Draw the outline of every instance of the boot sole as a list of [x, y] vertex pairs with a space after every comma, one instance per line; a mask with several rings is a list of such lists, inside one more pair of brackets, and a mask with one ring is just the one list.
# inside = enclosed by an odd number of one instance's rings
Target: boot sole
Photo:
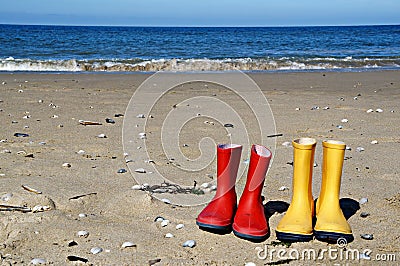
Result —
[[319, 231], [314, 231], [314, 235], [317, 240], [330, 243], [337, 243], [340, 238], [342, 238], [346, 240], [348, 244], [354, 240], [354, 238], [352, 234], [347, 234], [331, 232]]
[[254, 242], [261, 242], [267, 239], [270, 235], [270, 233], [267, 234], [263, 236], [258, 236], [246, 234], [238, 232], [234, 230], [233, 231], [234, 235], [235, 235], [240, 238]]
[[313, 239], [313, 235], [304, 235], [300, 234], [288, 233], [276, 231], [276, 236], [278, 240], [285, 242], [308, 242], [312, 240]]
[[207, 231], [215, 233], [229, 233], [232, 229], [232, 225], [222, 226], [215, 225], [209, 224], [201, 223], [197, 221], [196, 220], [196, 224], [200, 227], [199, 228], [204, 230]]

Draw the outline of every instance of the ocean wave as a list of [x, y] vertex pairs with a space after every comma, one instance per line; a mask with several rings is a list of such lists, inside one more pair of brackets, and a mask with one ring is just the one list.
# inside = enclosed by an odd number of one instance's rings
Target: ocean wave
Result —
[[44, 72], [48, 71], [63, 72], [143, 72], [170, 71], [182, 72], [189, 71], [229, 71], [233, 70], [250, 71], [307, 70], [351, 69], [391, 68], [395, 69], [400, 68], [400, 57], [390, 58], [354, 58], [349, 56], [342, 58], [332, 58], [334, 57], [320, 58], [316, 57], [310, 58], [280, 57], [282, 58], [263, 58], [259, 59], [249, 58], [204, 59], [156, 59], [150, 60], [136, 59], [121, 59], [107, 60], [103, 59], [95, 60], [78, 60], [74, 59], [66, 60], [42, 60], [16, 59], [12, 57], [8, 57], [4, 59], [0, 59], [0, 71], [35, 71]]

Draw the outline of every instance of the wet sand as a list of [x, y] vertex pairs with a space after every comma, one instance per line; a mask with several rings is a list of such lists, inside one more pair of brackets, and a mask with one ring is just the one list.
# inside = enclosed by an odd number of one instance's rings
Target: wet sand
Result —
[[[317, 138], [313, 184], [313, 198], [318, 197], [321, 182], [322, 140], [331, 139], [344, 141], [351, 149], [346, 152], [342, 181], [341, 192], [355, 239], [347, 248], [360, 250], [370, 249], [372, 260], [379, 254], [396, 254], [396, 259], [400, 260], [399, 238], [400, 214], [399, 172], [400, 142], [400, 76], [398, 71], [356, 73], [320, 72], [310, 73], [256, 73], [251, 75], [267, 98], [275, 119], [277, 137], [273, 162], [267, 176], [263, 191], [266, 207], [276, 206], [270, 212], [271, 237], [261, 243], [254, 243], [237, 238], [233, 234], [217, 235], [199, 230], [194, 220], [205, 205], [184, 207], [167, 204], [151, 197], [148, 192], [131, 189], [137, 183], [136, 173], [116, 173], [121, 168], [128, 169], [122, 143], [123, 116], [115, 118], [115, 114], [124, 114], [133, 93], [149, 75], [145, 74], [44, 74], [4, 73], [0, 74], [0, 188], [0, 196], [10, 195], [1, 199], [0, 204], [33, 208], [38, 205], [51, 207], [43, 212], [0, 211], [0, 236], [2, 265], [27, 265], [35, 258], [44, 258], [48, 264], [61, 265], [73, 264], [66, 258], [71, 255], [87, 259], [89, 265], [146, 265], [160, 260], [157, 265], [243, 265], [250, 262], [260, 265], [271, 263], [270, 257], [263, 259], [257, 256], [258, 249], [286, 247], [276, 245], [275, 228], [283, 215], [281, 206], [291, 201], [292, 147], [281, 145], [301, 136]], [[189, 187], [194, 183], [215, 182], [215, 161], [189, 178], [176, 167], [178, 163], [164, 154], [157, 138], [163, 124], [161, 117], [174, 108], [182, 100], [198, 96], [210, 95], [224, 99], [237, 109], [252, 128], [256, 122], [245, 105], [234, 105], [237, 95], [220, 87], [205, 86], [200, 81], [178, 88], [161, 99], [152, 110], [153, 120], [149, 120], [148, 128], [147, 150], [161, 173], [168, 174], [183, 186]], [[223, 125], [206, 123], [213, 119], [199, 116], [182, 127], [181, 135], [182, 153], [189, 158], [197, 158], [201, 153], [197, 145], [202, 138], [211, 137], [217, 143], [227, 141], [227, 129]], [[293, 243], [290, 248], [301, 250], [335, 248], [335, 246], [314, 240], [307, 243]], [[284, 260], [273, 257], [272, 262], [281, 261], [296, 265], [310, 262], [302, 260]], [[171, 222], [165, 228], [153, 220], [160, 215]], [[79, 120], [99, 121], [103, 125], [95, 126], [79, 125]], [[181, 244], [190, 239], [197, 241], [195, 248], [184, 248]], [[23, 189], [20, 185], [26, 185], [42, 192], [38, 194]], [[373, 234], [374, 240], [362, 240], [359, 234]], [[125, 241], [132, 241], [136, 247], [120, 248]], [[101, 247], [104, 251], [95, 255], [89, 251], [94, 247]], [[77, 237], [79, 230], [89, 231], [89, 237]], [[14, 137], [16, 132], [29, 134], [29, 137]], [[361, 260], [362, 265], [373, 265], [374, 261]], [[245, 180], [244, 176], [238, 184], [239, 194]], [[368, 203], [358, 205], [360, 198], [368, 198]], [[336, 263], [355, 263], [337, 258]], [[250, 132], [250, 139], [255, 142], [259, 139]], [[135, 161], [135, 150], [127, 156]], [[112, 118], [116, 123], [106, 123], [105, 118]], [[185, 224], [183, 229], [174, 228], [179, 223]], [[369, 217], [361, 218], [361, 212], [369, 213]], [[334, 263], [326, 257], [321, 263]], [[172, 233], [174, 238], [165, 238], [166, 233]], [[98, 138], [98, 134], [105, 134], [108, 138]], [[284, 185], [290, 190], [279, 191]], [[362, 152], [357, 152], [357, 147], [365, 148]], [[202, 197], [190, 193], [188, 197]], [[243, 153], [242, 160], [249, 156]], [[149, 167], [143, 161], [143, 168]], [[62, 166], [68, 162], [71, 167]], [[80, 217], [81, 212], [88, 216]]]

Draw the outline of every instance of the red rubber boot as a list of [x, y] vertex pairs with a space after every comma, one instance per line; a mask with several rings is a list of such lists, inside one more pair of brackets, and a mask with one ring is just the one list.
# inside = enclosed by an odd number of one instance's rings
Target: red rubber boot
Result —
[[269, 237], [269, 228], [267, 219], [264, 212], [264, 208], [262, 201], [261, 194], [266, 174], [272, 154], [270, 150], [263, 146], [257, 145], [252, 145], [251, 154], [249, 167], [246, 184], [242, 195], [239, 204], [234, 220], [233, 227], [233, 231], [236, 236], [253, 241], [262, 241]]
[[206, 207], [198, 216], [195, 223], [202, 229], [209, 231], [230, 231], [237, 205], [237, 198], [235, 188], [236, 179], [241, 156], [242, 146], [234, 144], [223, 144], [217, 146], [217, 189], [216, 194], [209, 204]]

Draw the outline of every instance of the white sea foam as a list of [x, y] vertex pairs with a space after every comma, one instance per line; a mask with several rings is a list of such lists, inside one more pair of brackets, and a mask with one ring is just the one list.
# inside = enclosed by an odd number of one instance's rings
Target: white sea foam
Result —
[[148, 72], [163, 71], [228, 71], [232, 70], [253, 71], [276, 71], [283, 70], [287, 71], [308, 70], [345, 69], [391, 68], [399, 68], [400, 64], [400, 59], [389, 59], [353, 58], [350, 56], [343, 58], [326, 57], [306, 58], [283, 57], [279, 58], [263, 58], [259, 59], [249, 58], [201, 59], [197, 58], [185, 59], [160, 59], [144, 60], [135, 58], [133, 59], [118, 59], [108, 60], [104, 59], [92, 60], [50, 60], [46, 61], [42, 60], [16, 59], [10, 56], [4, 59], [0, 59], [0, 71], [46, 71], [65, 72], [92, 71], [125, 72], [144, 71]]

